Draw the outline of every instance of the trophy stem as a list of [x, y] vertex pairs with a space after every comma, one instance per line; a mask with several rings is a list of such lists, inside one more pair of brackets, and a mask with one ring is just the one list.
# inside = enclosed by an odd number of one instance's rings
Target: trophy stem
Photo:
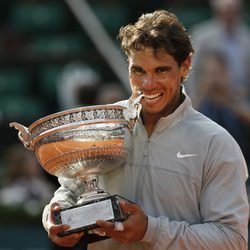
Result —
[[109, 193], [104, 191], [103, 189], [99, 188], [99, 180], [98, 176], [90, 176], [92, 177], [89, 180], [85, 180], [85, 190], [83, 194], [78, 197], [77, 205], [81, 205], [85, 203], [86, 202], [95, 200], [110, 196], [110, 194]]

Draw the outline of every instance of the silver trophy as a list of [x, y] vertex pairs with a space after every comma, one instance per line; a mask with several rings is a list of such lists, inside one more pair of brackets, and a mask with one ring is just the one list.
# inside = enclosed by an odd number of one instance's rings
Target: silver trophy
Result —
[[69, 224], [71, 228], [63, 233], [66, 234], [83, 230], [86, 231], [96, 227], [95, 220], [102, 219], [112, 221], [120, 221], [126, 219], [126, 215], [121, 210], [118, 203], [121, 198], [119, 195], [111, 195], [98, 186], [98, 178], [99, 176], [120, 166], [126, 161], [129, 151], [133, 127], [141, 109], [140, 100], [142, 96], [136, 93], [130, 97], [128, 107], [117, 105], [104, 105], [83, 107], [67, 110], [49, 115], [34, 122], [28, 128], [16, 122], [10, 123], [10, 127], [14, 127], [19, 131], [18, 136], [21, 141], [26, 148], [35, 152], [37, 158], [43, 168], [50, 174], [58, 177], [69, 178], [73, 178], [84, 183], [85, 187], [84, 193], [79, 196], [76, 206], [65, 209], [54, 215], [58, 223]]

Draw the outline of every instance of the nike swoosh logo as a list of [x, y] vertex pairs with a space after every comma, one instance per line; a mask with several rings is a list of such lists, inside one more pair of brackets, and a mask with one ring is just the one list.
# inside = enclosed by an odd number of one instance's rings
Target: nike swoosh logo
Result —
[[182, 154], [181, 151], [179, 151], [176, 156], [178, 156], [176, 157], [180, 159], [188, 157], [198, 156], [198, 154]]

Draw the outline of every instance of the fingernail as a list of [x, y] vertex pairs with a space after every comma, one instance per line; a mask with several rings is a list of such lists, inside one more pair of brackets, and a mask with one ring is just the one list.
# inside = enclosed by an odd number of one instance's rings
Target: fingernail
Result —
[[99, 230], [94, 229], [92, 230], [94, 234], [98, 234], [99, 232]]
[[97, 220], [96, 223], [99, 227], [101, 223], [101, 221], [99, 220]]
[[63, 225], [63, 229], [66, 230], [67, 230], [71, 227], [68, 225]]
[[123, 206], [127, 204], [126, 203], [124, 200], [120, 200], [119, 203], [119, 205]]
[[60, 208], [57, 204], [54, 208], [53, 206], [53, 211], [61, 210], [60, 209]]

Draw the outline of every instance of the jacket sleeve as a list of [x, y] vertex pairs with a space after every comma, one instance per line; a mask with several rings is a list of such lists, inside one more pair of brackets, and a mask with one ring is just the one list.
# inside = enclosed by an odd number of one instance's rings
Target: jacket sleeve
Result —
[[51, 203], [52, 204], [56, 202], [63, 208], [66, 208], [75, 205], [77, 201], [77, 197], [81, 195], [84, 191], [85, 187], [81, 180], [79, 179], [58, 178], [58, 180], [61, 186], [57, 189], [53, 197], [48, 205], [46, 205], [43, 211], [42, 218], [42, 222], [44, 227], [46, 231], [48, 231], [47, 224], [49, 220]]
[[149, 217], [148, 224], [148, 228], [144, 238], [142, 241], [148, 243], [155, 250], [161, 250], [165, 249], [172, 250], [194, 250], [215, 250], [247, 250], [247, 234], [249, 210], [245, 182], [247, 178], [247, 170], [244, 158], [238, 146], [234, 141], [225, 139], [224, 142], [216, 143], [209, 152], [204, 167], [204, 173], [202, 181], [202, 186], [200, 202], [199, 206], [202, 222], [198, 224], [190, 224], [184, 221], [172, 221], [165, 217], [156, 217], [158, 218]]

